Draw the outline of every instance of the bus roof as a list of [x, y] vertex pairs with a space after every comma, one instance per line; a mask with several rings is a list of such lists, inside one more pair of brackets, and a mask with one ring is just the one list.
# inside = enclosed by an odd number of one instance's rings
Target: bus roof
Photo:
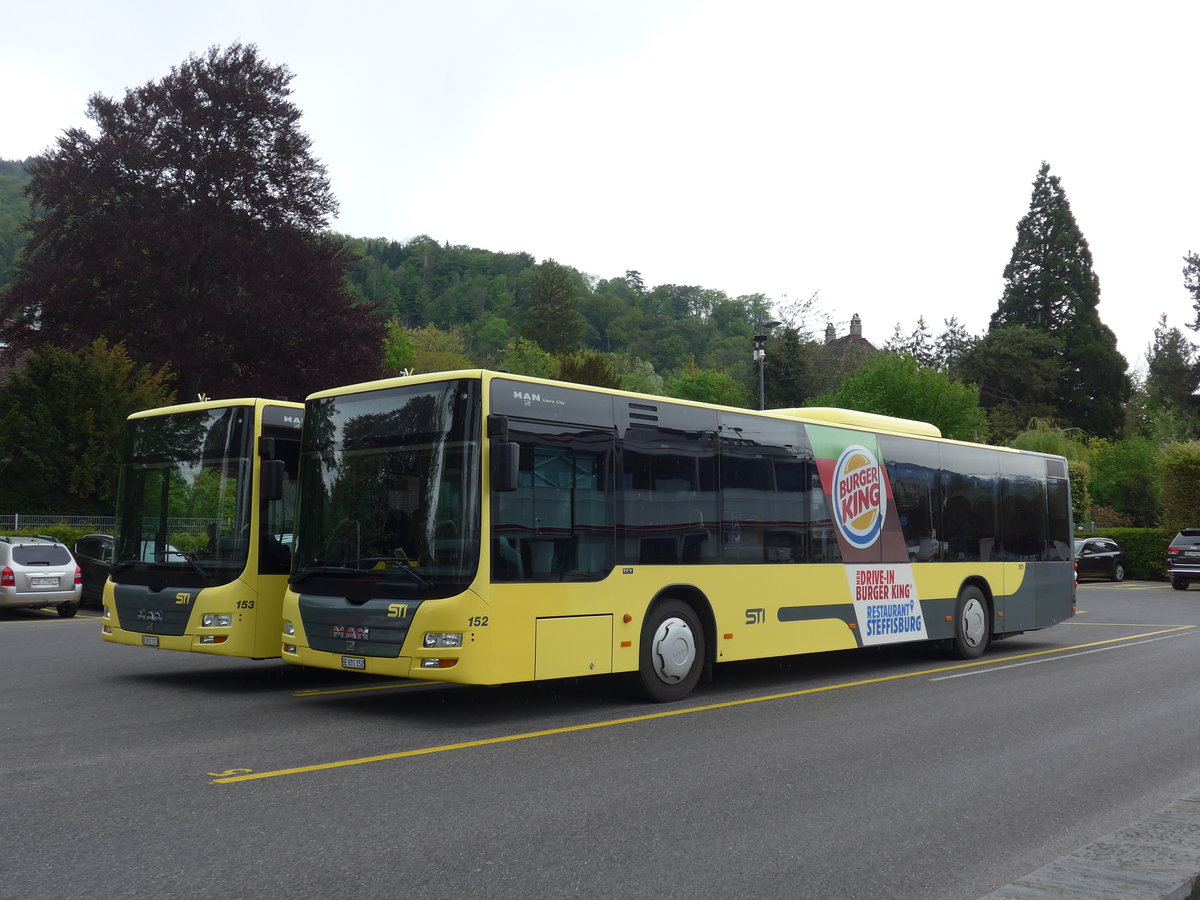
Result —
[[127, 418], [132, 419], [179, 413], [202, 411], [214, 409], [243, 406], [255, 407], [261, 404], [267, 404], [299, 409], [303, 409], [303, 403], [281, 400], [270, 400], [262, 398], [234, 398], [229, 399], [200, 401], [148, 409], [132, 413]]
[[931, 423], [904, 418], [831, 407], [775, 409], [766, 411], [794, 418], [862, 428], [871, 430], [938, 438], [942, 437], [940, 429]]

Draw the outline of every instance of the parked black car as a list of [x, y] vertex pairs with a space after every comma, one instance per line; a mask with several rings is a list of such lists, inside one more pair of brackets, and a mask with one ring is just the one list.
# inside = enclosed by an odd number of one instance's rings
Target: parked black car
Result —
[[1089, 578], [1103, 578], [1118, 582], [1123, 581], [1126, 575], [1126, 561], [1122, 550], [1116, 542], [1107, 538], [1075, 539], [1074, 548], [1078, 579]]
[[1170, 544], [1167, 552], [1166, 567], [1173, 588], [1177, 590], [1186, 590], [1192, 581], [1200, 581], [1200, 528], [1187, 528], [1180, 531]]
[[112, 563], [114, 540], [112, 536], [107, 534], [88, 534], [78, 539], [74, 546], [74, 555], [82, 573], [82, 603], [102, 604], [104, 584]]

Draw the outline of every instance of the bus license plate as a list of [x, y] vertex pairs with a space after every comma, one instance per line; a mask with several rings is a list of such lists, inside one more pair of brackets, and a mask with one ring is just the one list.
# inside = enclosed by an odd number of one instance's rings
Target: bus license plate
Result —
[[152, 647], [159, 647], [159, 637], [156, 635], [143, 635], [141, 638], [141, 642], [143, 646]]
[[35, 588], [44, 587], [58, 587], [58, 577], [31, 577], [31, 586]]
[[342, 656], [341, 661], [342, 667], [352, 669], [365, 670], [365, 659], [363, 658]]

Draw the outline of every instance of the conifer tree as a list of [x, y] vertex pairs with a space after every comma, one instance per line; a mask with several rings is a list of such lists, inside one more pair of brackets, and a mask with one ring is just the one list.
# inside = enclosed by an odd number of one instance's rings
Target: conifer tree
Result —
[[1196, 347], [1176, 328], [1168, 328], [1166, 315], [1162, 314], [1154, 333], [1154, 339], [1146, 354], [1148, 368], [1145, 387], [1148, 398], [1156, 410], [1163, 410], [1189, 418], [1194, 417], [1198, 407], [1195, 391], [1200, 374], [1196, 357]]
[[1116, 437], [1124, 423], [1122, 409], [1130, 394], [1130, 382], [1125, 361], [1117, 350], [1115, 334], [1099, 319], [1100, 290], [1089, 247], [1076, 221], [1058, 177], [1049, 174], [1049, 164], [1043, 163], [1034, 184], [1029, 212], [1019, 221], [1017, 240], [1004, 274], [1005, 290], [991, 321], [991, 330], [1017, 325], [1048, 334], [1058, 340], [1063, 373], [1057, 417], [1061, 423], [1100, 437]]
[[577, 273], [549, 258], [533, 269], [527, 300], [524, 307], [524, 325], [521, 336], [533, 341], [552, 354], [566, 354], [579, 348], [583, 327], [583, 319], [579, 309], [581, 290]]

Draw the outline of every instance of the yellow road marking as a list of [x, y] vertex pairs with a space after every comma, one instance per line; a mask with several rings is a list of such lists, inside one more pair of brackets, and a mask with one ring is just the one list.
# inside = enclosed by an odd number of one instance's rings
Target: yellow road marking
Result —
[[914, 672], [884, 676], [862, 680], [679, 709], [673, 709], [641, 715], [490, 738], [297, 767], [225, 777], [215, 778], [211, 784], [230, 784], [309, 773], [374, 763], [554, 736], [732, 708], [849, 688], [889, 682], [982, 666], [992, 666], [1017, 660], [1062, 653], [1192, 629], [1198, 626], [1166, 626], [1161, 631], [1003, 657], [984, 659]]
[[324, 690], [318, 689], [299, 691], [294, 692], [294, 697], [310, 697], [328, 695], [364, 692], [409, 688], [421, 686], [430, 686], [436, 682], [412, 681], [414, 682], [400, 682], [395, 684], [375, 685], [355, 688], [333, 689]]

